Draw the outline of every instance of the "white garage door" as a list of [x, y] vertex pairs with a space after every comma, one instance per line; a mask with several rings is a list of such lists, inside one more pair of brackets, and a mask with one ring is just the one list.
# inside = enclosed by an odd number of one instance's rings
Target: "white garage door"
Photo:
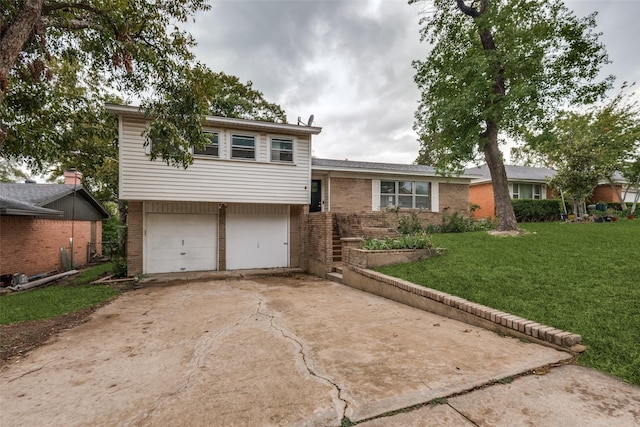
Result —
[[145, 218], [146, 238], [145, 257], [146, 273], [156, 273], [190, 271], [213, 270], [217, 269], [217, 216], [209, 214], [189, 214], [147, 213]]
[[227, 251], [226, 249], [227, 269], [231, 270], [236, 269], [282, 267], [288, 267], [288, 243], [289, 239], [288, 222], [288, 206], [272, 205], [231, 205], [227, 212], [226, 231]]

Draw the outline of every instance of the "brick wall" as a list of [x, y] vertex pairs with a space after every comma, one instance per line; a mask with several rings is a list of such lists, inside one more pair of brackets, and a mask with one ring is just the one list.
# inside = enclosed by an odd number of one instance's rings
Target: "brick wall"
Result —
[[339, 213], [342, 212], [364, 212], [372, 210], [372, 183], [371, 179], [344, 178], [331, 178], [330, 195], [331, 211]]
[[309, 205], [290, 205], [290, 227], [289, 231], [290, 235], [289, 242], [289, 267], [300, 267], [301, 263], [303, 246], [302, 240], [303, 236], [302, 227], [304, 220], [308, 214]]
[[127, 209], [127, 259], [128, 275], [132, 276], [143, 273], [143, 202], [137, 201], [129, 201]]
[[[23, 273], [29, 276], [56, 271], [63, 269], [60, 247], [65, 248], [70, 255], [70, 239], [72, 235], [72, 221], [53, 219], [42, 219], [27, 217], [1, 216], [0, 221], [0, 274], [6, 274]], [[76, 221], [73, 225], [74, 249], [74, 265], [82, 265], [87, 263], [87, 247], [91, 239], [91, 221]], [[96, 239], [101, 242], [101, 224], [99, 221], [96, 226]]]
[[495, 204], [492, 183], [490, 182], [469, 186], [469, 203], [481, 206], [472, 215], [475, 219], [486, 218], [491, 218], [495, 217]]
[[441, 183], [439, 185], [439, 202], [441, 214], [450, 215], [456, 212], [461, 215], [465, 216], [469, 216], [469, 186], [465, 184]]
[[324, 278], [328, 272], [330, 272], [333, 261], [332, 244], [332, 218], [331, 213], [325, 212], [307, 213], [308, 207], [302, 218], [300, 230], [302, 234], [301, 247], [302, 245], [300, 267], [307, 272]]
[[[618, 202], [619, 200], [611, 186], [612, 185], [607, 184], [602, 185], [598, 185], [594, 190], [592, 195], [589, 200], [589, 203], [596, 203], [600, 201], [607, 202]], [[622, 193], [621, 185], [616, 185], [617, 191]]]

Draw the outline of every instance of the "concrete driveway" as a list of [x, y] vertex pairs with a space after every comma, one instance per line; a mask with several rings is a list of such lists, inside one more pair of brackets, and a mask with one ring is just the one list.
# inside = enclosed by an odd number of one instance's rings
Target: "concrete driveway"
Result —
[[[339, 426], [347, 419], [369, 425], [515, 425], [505, 408], [516, 408], [522, 421], [540, 425], [518, 406], [518, 392], [508, 392], [502, 401], [496, 394], [480, 395], [497, 387], [514, 387], [522, 379], [547, 377], [532, 374], [505, 385], [499, 384], [467, 393], [476, 387], [527, 372], [546, 373], [550, 368], [538, 369], [570, 358], [570, 354], [510, 338], [327, 281], [300, 274], [285, 278], [276, 276], [184, 282], [146, 287], [126, 294], [96, 312], [89, 322], [59, 335], [17, 363], [5, 367], [0, 374], [0, 426], [152, 425]], [[631, 408], [640, 408], [640, 394], [636, 388], [614, 381], [617, 389], [607, 388], [608, 398], [616, 399], [616, 392], [628, 397]], [[458, 393], [462, 395], [448, 399], [449, 404], [425, 407], [396, 414], [390, 412]], [[613, 411], [623, 425], [635, 416], [624, 408]], [[493, 400], [496, 406], [493, 419], [481, 402]], [[535, 384], [523, 385], [525, 390], [535, 390]], [[565, 405], [561, 410], [575, 421]], [[559, 369], [584, 369], [567, 365]], [[468, 409], [455, 409], [454, 402]], [[515, 402], [505, 403], [510, 396]]]

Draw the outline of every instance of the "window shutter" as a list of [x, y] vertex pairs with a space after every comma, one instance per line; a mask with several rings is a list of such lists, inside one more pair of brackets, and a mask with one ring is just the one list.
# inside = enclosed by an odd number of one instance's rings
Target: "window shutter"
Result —
[[437, 182], [431, 182], [431, 208], [432, 212], [440, 212], [439, 205], [439, 183]]
[[380, 211], [380, 180], [372, 180], [372, 211]]

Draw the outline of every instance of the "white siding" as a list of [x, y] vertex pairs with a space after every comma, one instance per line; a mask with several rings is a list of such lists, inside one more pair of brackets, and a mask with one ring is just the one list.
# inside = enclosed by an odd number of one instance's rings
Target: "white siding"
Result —
[[229, 135], [233, 132], [247, 134], [247, 131], [219, 128], [221, 159], [194, 159], [194, 163], [185, 169], [168, 166], [161, 160], [151, 161], [149, 155], [145, 153], [143, 133], [146, 125], [144, 120], [121, 116], [120, 137], [120, 198], [125, 200], [194, 201], [211, 201], [240, 203], [244, 202], [286, 204], [309, 204], [310, 164], [310, 140], [308, 136], [295, 136], [294, 164], [270, 163], [267, 133], [255, 133], [258, 161], [227, 160], [229, 148]]

